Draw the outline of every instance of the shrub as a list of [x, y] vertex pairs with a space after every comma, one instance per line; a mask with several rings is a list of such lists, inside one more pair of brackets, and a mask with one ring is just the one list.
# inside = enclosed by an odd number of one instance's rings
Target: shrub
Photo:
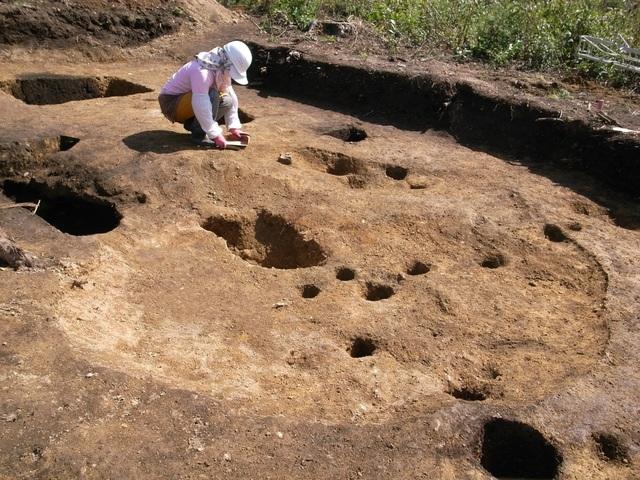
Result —
[[508, 65], [537, 70], [560, 70], [619, 84], [638, 82], [638, 75], [624, 73], [603, 65], [577, 62], [575, 54], [580, 35], [588, 34], [616, 40], [621, 35], [631, 44], [640, 48], [640, 0], [357, 0], [225, 0], [225, 6], [240, 5], [255, 13], [265, 15], [268, 25], [287, 23], [303, 29], [315, 18], [327, 17], [345, 19], [352, 15], [374, 25], [389, 45], [403, 45], [450, 52], [462, 59], [480, 59], [494, 65]]

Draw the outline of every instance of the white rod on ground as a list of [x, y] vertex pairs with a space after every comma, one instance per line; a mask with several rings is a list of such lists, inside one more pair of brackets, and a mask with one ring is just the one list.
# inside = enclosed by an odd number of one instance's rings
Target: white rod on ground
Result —
[[0, 205], [0, 209], [6, 209], [24, 207], [29, 207], [34, 209], [32, 213], [32, 214], [36, 214], [37, 211], [40, 205], [41, 201], [40, 200], [36, 203], [28, 202], [16, 203], [12, 204]]

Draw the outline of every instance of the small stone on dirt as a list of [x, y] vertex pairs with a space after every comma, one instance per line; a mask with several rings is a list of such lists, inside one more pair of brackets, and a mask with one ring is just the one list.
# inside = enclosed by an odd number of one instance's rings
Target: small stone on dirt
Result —
[[85, 374], [85, 378], [92, 378], [98, 375], [96, 374], [98, 373], [91, 372], [89, 372]]
[[292, 163], [292, 155], [289, 153], [281, 153], [278, 158], [278, 162], [284, 165], [291, 165]]
[[3, 415], [3, 419], [7, 422], [15, 422], [18, 418], [18, 413], [16, 412], [12, 413]]

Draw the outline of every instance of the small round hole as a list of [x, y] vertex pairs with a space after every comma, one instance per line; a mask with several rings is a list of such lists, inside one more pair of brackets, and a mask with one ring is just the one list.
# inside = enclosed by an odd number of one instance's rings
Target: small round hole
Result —
[[365, 298], [370, 301], [378, 301], [382, 300], [387, 299], [394, 295], [395, 291], [391, 286], [387, 285], [379, 284], [368, 282], [366, 286]]
[[506, 258], [501, 254], [491, 254], [484, 259], [481, 263], [481, 266], [485, 268], [494, 269], [504, 266], [507, 262]]
[[410, 275], [421, 275], [425, 274], [429, 272], [431, 268], [431, 266], [423, 262], [419, 261], [416, 261], [408, 268], [407, 273]]
[[355, 270], [352, 269], [348, 267], [342, 267], [337, 270], [336, 274], [336, 278], [341, 281], [350, 281], [355, 279], [356, 274]]
[[569, 240], [565, 234], [562, 229], [558, 226], [553, 224], [545, 224], [543, 231], [546, 238], [553, 242], [563, 242]]
[[408, 169], [404, 167], [395, 165], [391, 165], [386, 167], [385, 172], [387, 176], [395, 180], [402, 180], [406, 178], [408, 173]]
[[377, 348], [376, 344], [373, 340], [369, 338], [357, 337], [353, 341], [349, 350], [351, 357], [356, 358], [361, 358], [365, 357], [370, 356], [374, 353]]
[[598, 433], [593, 435], [599, 455], [606, 461], [628, 463], [628, 450], [616, 436], [606, 433]]
[[321, 290], [316, 285], [310, 284], [308, 284], [301, 287], [301, 291], [302, 297], [307, 299], [314, 298], [320, 294]]
[[449, 391], [449, 394], [458, 399], [468, 401], [481, 401], [486, 400], [487, 394], [483, 391], [477, 388], [469, 386], [463, 386], [459, 388], [454, 388]]

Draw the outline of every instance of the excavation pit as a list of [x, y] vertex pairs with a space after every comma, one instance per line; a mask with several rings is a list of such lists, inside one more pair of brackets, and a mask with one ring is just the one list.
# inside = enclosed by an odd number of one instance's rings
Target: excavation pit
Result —
[[358, 337], [353, 340], [351, 345], [349, 349], [350, 356], [353, 358], [362, 358], [367, 357], [373, 355], [377, 348], [376, 343], [372, 339], [364, 337]]
[[[6, 271], [0, 306], [8, 347], [0, 348], [26, 360], [6, 382], [13, 393], [2, 414], [33, 411], [38, 422], [6, 422], [5, 462], [17, 477], [48, 475], [64, 478], [78, 474], [77, 458], [93, 458], [96, 476], [195, 476], [204, 472], [213, 477], [300, 477], [300, 462], [289, 461], [300, 452], [308, 478], [346, 477], [361, 469], [363, 478], [404, 478], [417, 471], [434, 478], [491, 477], [480, 465], [483, 414], [534, 415], [536, 425], [548, 425], [572, 457], [564, 475], [587, 467], [606, 471], [635, 469], [598, 459], [595, 441], [574, 431], [590, 404], [566, 393], [576, 385], [592, 386], [589, 398], [601, 399], [613, 408], [597, 419], [599, 428], [630, 432], [634, 419], [616, 413], [630, 397], [616, 381], [631, 369], [609, 378], [603, 355], [632, 360], [633, 348], [618, 356], [620, 339], [630, 321], [619, 314], [636, 291], [624, 284], [636, 263], [632, 255], [611, 259], [610, 252], [633, 252], [632, 232], [620, 232], [606, 215], [582, 218], [566, 206], [577, 197], [533, 169], [511, 164], [491, 153], [459, 145], [454, 137], [428, 129], [424, 114], [430, 101], [447, 126], [463, 122], [467, 113], [484, 112], [486, 123], [478, 122], [481, 137], [492, 118], [504, 112], [518, 142], [521, 110], [477, 103], [478, 95], [462, 92], [464, 80], [449, 76], [447, 91], [417, 78], [394, 89], [395, 72], [386, 72], [388, 98], [404, 109], [405, 97], [414, 101], [417, 129], [404, 129], [391, 122], [375, 125], [379, 111], [361, 119], [374, 138], [353, 145], [322, 134], [332, 127], [348, 125], [354, 120], [338, 104], [341, 96], [371, 111], [385, 96], [366, 92], [382, 75], [368, 68], [369, 81], [353, 82], [365, 95], [362, 100], [352, 94], [351, 80], [359, 75], [357, 67], [337, 65], [345, 91], [330, 85], [336, 104], [323, 109], [238, 88], [241, 103], [261, 115], [249, 128], [258, 140], [240, 153], [195, 151], [178, 124], [171, 126], [159, 115], [155, 95], [23, 109], [20, 112], [45, 119], [60, 111], [79, 127], [60, 131], [92, 133], [77, 151], [53, 156], [45, 171], [24, 170], [39, 179], [74, 175], [73, 168], [100, 172], [76, 181], [130, 202], [126, 227], [118, 234], [82, 240], [67, 237], [55, 245], [48, 244], [53, 230], [21, 208], [0, 212], [2, 226], [28, 249], [52, 257], [62, 253], [64, 263], [50, 272], [27, 271], [25, 275]], [[132, 76], [159, 86], [178, 65], [176, 53], [155, 65], [131, 63]], [[318, 154], [302, 153], [307, 145], [354, 157], [355, 171], [336, 179]], [[122, 136], [147, 129], [146, 144], [165, 150], [140, 155], [122, 146]], [[560, 225], [575, 241], [553, 244], [542, 234], [546, 220]], [[80, 415], [92, 419], [90, 429], [71, 429], [67, 441], [49, 443], [63, 425], [76, 425]], [[504, 253], [509, 268], [486, 270], [479, 265], [492, 253]], [[401, 163], [410, 169], [404, 181], [384, 176], [389, 163]], [[383, 284], [398, 295], [373, 294], [366, 300], [365, 282]], [[42, 441], [46, 457], [39, 465], [22, 461]], [[221, 450], [219, 462], [195, 466], [193, 457]], [[276, 447], [272, 458], [241, 453], [260, 451], [266, 442]], [[150, 437], [167, 454], [157, 458], [144, 447]], [[281, 151], [296, 156], [287, 169], [275, 162]], [[116, 429], [122, 448], [96, 449], [110, 440]], [[579, 216], [585, 230], [575, 235], [567, 223]], [[137, 206], [135, 192], [149, 192], [149, 205]], [[121, 124], [123, 111], [138, 115], [140, 122]], [[350, 277], [340, 279], [338, 267], [354, 267]], [[610, 327], [609, 298], [615, 306], [614, 329]], [[419, 192], [408, 188], [418, 181], [429, 187]], [[332, 69], [312, 70], [327, 76], [331, 84]], [[304, 85], [309, 78], [302, 75], [289, 77]], [[64, 406], [81, 395], [77, 409]], [[221, 445], [231, 438], [237, 449]], [[553, 414], [567, 411], [566, 422]], [[329, 454], [334, 461], [315, 462]], [[162, 128], [172, 135], [153, 135]], [[2, 95], [8, 105], [20, 103]]]
[[363, 173], [365, 169], [363, 162], [356, 158], [342, 153], [313, 148], [307, 148], [302, 153], [303, 157], [313, 165], [316, 169], [323, 170], [330, 175], [341, 176]]
[[18, 203], [28, 202], [36, 204], [40, 202], [36, 213], [48, 223], [60, 231], [75, 236], [82, 236], [106, 233], [115, 229], [120, 223], [122, 217], [114, 204], [98, 197], [76, 192], [68, 187], [61, 185], [52, 186], [37, 181], [21, 182], [7, 180], [2, 183], [4, 194]]
[[367, 282], [365, 287], [365, 296], [366, 300], [371, 301], [379, 301], [387, 299], [394, 295], [395, 291], [393, 287], [386, 285], [377, 283]]
[[311, 284], [306, 284], [308, 285], [303, 285], [300, 290], [301, 290], [301, 294], [303, 298], [307, 299], [311, 299], [317, 297], [320, 293], [321, 292], [320, 288], [315, 285]]
[[557, 450], [542, 434], [532, 427], [523, 423], [499, 418], [494, 418], [485, 424], [483, 434], [481, 452], [481, 464], [492, 475], [499, 479], [540, 479], [551, 480], [557, 478], [562, 459], [561, 455]]
[[507, 264], [507, 260], [505, 256], [501, 254], [497, 253], [495, 254], [491, 254], [486, 257], [482, 260], [481, 264], [482, 268], [495, 269], [505, 266]]
[[238, 111], [238, 115], [239, 119], [242, 124], [246, 124], [250, 123], [255, 120], [255, 116], [251, 114], [245, 110], [239, 107]]
[[107, 76], [101, 77], [82, 77], [78, 76], [46, 75], [40, 76], [34, 75], [7, 81], [0, 81], [0, 89], [29, 105], [41, 105], [58, 104], [80, 100], [86, 100], [98, 98], [126, 96], [149, 92], [153, 89], [116, 77]]
[[423, 262], [419, 261], [414, 261], [407, 270], [407, 274], [415, 276], [423, 275], [427, 273], [431, 270], [431, 266]]
[[448, 393], [455, 398], [466, 401], [483, 401], [487, 399], [487, 393], [481, 389], [476, 387], [470, 386], [463, 386], [450, 389]]
[[349, 143], [353, 143], [360, 142], [368, 138], [367, 132], [358, 127], [354, 126], [347, 126], [349, 127], [340, 128], [332, 131], [327, 134], [331, 136], [339, 139]]
[[566, 236], [564, 232], [559, 226], [552, 224], [546, 224], [543, 229], [544, 236], [552, 242], [559, 243], [568, 241], [568, 237]]
[[326, 262], [327, 257], [321, 246], [313, 239], [308, 239], [297, 229], [295, 225], [280, 216], [263, 210], [258, 213], [255, 219], [245, 218], [232, 218], [224, 216], [211, 216], [200, 225], [205, 229], [224, 239], [232, 252], [247, 261], [267, 268], [290, 269], [307, 268], [322, 265]]
[[628, 449], [620, 440], [617, 436], [607, 433], [595, 433], [593, 437], [599, 456], [605, 460], [605, 461], [627, 463], [629, 462], [629, 454]]
[[396, 165], [390, 165], [385, 168], [385, 172], [386, 176], [394, 180], [398, 181], [403, 180], [407, 177], [408, 173], [408, 169], [404, 167]]
[[336, 278], [341, 281], [350, 281], [355, 279], [356, 275], [356, 273], [354, 269], [347, 267], [340, 267], [336, 272]]

